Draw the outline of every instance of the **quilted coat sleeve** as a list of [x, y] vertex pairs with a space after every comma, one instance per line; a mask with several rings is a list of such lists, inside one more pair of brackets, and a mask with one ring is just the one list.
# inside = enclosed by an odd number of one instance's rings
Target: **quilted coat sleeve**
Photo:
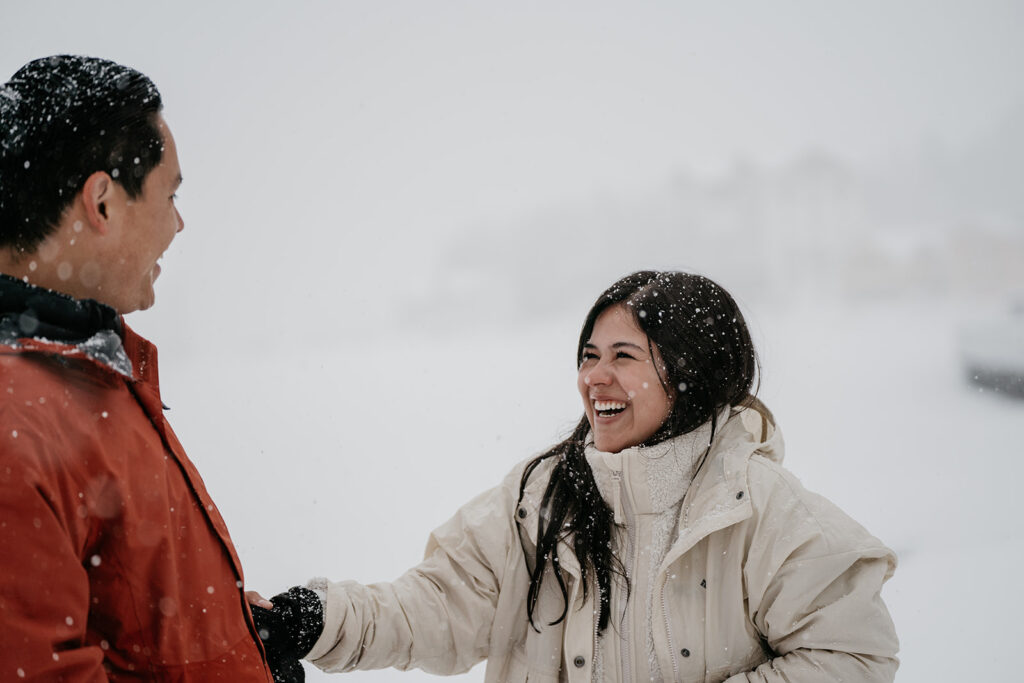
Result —
[[893, 681], [898, 664], [896, 653], [899, 648], [894, 626], [880, 593], [883, 583], [892, 575], [896, 564], [895, 554], [826, 499], [804, 490], [797, 480], [783, 470], [763, 464], [751, 464], [751, 489], [758, 514], [745, 569], [749, 603], [749, 617], [776, 656], [752, 671], [729, 677], [728, 682], [753, 681], [768, 683], [809, 683], [830, 680], [869, 682]]
[[452, 674], [466, 671], [487, 656], [491, 629], [506, 561], [513, 543], [519, 543], [511, 513], [516, 501], [518, 479], [514, 471], [503, 484], [476, 497], [430, 535], [423, 561], [394, 582], [363, 585], [353, 582], [332, 583], [328, 586], [323, 634], [306, 659], [325, 671], [345, 671], [393, 667], [401, 669], [418, 668], [434, 674]]
[[27, 430], [7, 429], [0, 437], [0, 549], [0, 613], [0, 680], [22, 680], [84, 682], [107, 681], [103, 666], [103, 653], [98, 643], [87, 643], [86, 634], [90, 597], [88, 578], [78, 551], [88, 530], [69, 495], [63, 495], [58, 485], [30, 464], [39, 461], [38, 451], [45, 448], [45, 437]]

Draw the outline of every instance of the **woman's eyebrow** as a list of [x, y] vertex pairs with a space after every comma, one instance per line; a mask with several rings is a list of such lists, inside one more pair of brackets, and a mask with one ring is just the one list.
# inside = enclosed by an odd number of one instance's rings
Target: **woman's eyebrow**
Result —
[[[611, 345], [611, 349], [617, 349], [625, 347], [629, 347], [645, 353], [648, 350], [643, 347], [629, 342], [619, 342], [616, 342]], [[596, 345], [591, 342], [584, 343], [584, 349], [598, 349], [597, 345]]]

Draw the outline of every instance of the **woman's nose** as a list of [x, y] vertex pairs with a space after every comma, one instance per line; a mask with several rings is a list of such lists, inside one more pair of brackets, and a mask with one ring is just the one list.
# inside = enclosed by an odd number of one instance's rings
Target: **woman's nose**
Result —
[[609, 384], [611, 379], [611, 375], [607, 367], [603, 364], [599, 362], [597, 365], [595, 365], [585, 377], [585, 382], [590, 386], [599, 386]]

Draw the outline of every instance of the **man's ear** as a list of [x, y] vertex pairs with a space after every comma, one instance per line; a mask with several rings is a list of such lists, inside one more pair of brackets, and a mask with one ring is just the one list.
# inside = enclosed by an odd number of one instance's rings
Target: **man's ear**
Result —
[[114, 182], [110, 175], [103, 171], [96, 171], [87, 178], [82, 191], [82, 198], [88, 225], [102, 235], [108, 234], [110, 218], [110, 205], [114, 195]]

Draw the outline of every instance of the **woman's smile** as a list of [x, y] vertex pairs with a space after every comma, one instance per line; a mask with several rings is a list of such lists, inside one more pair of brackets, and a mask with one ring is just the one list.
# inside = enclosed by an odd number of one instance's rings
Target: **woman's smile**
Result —
[[606, 401], [594, 400], [594, 411], [600, 419], [609, 420], [619, 415], [628, 407], [626, 403], [615, 401]]
[[662, 378], [665, 374], [660, 354], [637, 325], [630, 310], [622, 304], [607, 309], [597, 318], [590, 338], [584, 346], [579, 370], [578, 387], [584, 402], [585, 412], [593, 433], [595, 446], [601, 451], [616, 452], [644, 442], [658, 430], [670, 412], [674, 397], [665, 390]]

